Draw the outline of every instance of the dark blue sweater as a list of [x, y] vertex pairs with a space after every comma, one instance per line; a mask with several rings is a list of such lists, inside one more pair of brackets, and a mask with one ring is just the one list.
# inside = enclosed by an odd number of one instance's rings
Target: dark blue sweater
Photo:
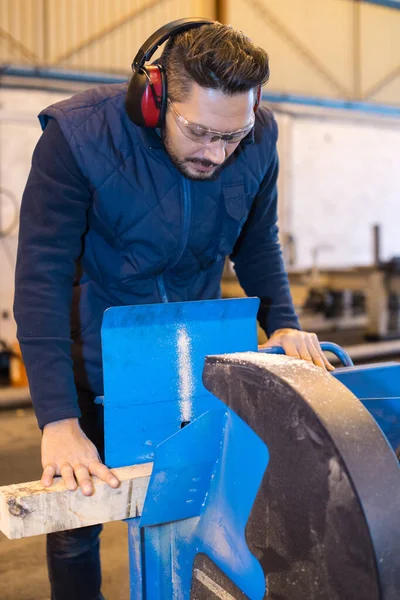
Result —
[[[31, 170], [22, 201], [16, 279], [15, 312], [19, 338], [28, 374], [33, 402], [40, 428], [51, 421], [80, 416], [77, 389], [99, 395], [103, 394], [102, 381], [100, 333], [102, 313], [109, 306], [167, 301], [219, 298], [224, 257], [231, 254], [240, 283], [248, 295], [261, 297], [260, 324], [268, 334], [281, 327], [299, 327], [292, 303], [277, 236], [276, 182], [278, 167], [276, 152], [276, 124], [269, 112], [260, 110], [254, 138], [243, 143], [221, 175], [220, 182], [189, 182], [176, 171], [155, 131], [141, 130], [119, 118], [128, 134], [119, 133], [120, 148], [108, 132], [91, 117], [82, 119], [79, 102], [73, 105], [73, 122], [68, 102], [61, 104], [60, 118], [57, 111], [48, 112], [47, 126], [34, 152]], [[92, 114], [97, 116], [106, 102], [116, 102], [120, 94], [103, 92]], [[257, 143], [266, 150], [258, 165], [249, 154], [257, 150]], [[109, 169], [110, 156], [104, 157], [103, 143], [113, 148], [113, 170]], [[68, 127], [73, 127], [76, 149], [68, 137]], [[189, 209], [192, 202], [190, 217], [186, 222], [182, 214]], [[87, 95], [81, 105], [87, 110]], [[80, 162], [77, 147], [84, 157]]]

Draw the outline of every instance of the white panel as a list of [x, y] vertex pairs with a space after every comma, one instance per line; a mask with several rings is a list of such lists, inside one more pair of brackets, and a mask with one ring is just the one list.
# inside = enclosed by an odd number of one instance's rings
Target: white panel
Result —
[[310, 267], [312, 260], [312, 251], [320, 246], [319, 265], [332, 267], [369, 264], [373, 261], [372, 246], [372, 226], [379, 223], [382, 227], [383, 258], [388, 259], [394, 255], [400, 255], [399, 227], [400, 217], [400, 180], [399, 176], [400, 142], [400, 122], [389, 123], [368, 117], [364, 122], [348, 122], [337, 120], [333, 118], [320, 120], [301, 117], [293, 120], [293, 164], [292, 229], [296, 242], [296, 250], [299, 267]]
[[[9, 198], [9, 193], [18, 204], [18, 210], [30, 168], [33, 151], [41, 132], [37, 116], [41, 109], [66, 97], [66, 95], [55, 94], [43, 92], [32, 92], [8, 90], [3, 89], [0, 93], [0, 187], [7, 191], [0, 195], [0, 215], [3, 228], [12, 221], [14, 214], [14, 207]], [[10, 236], [0, 239], [0, 268], [1, 274], [0, 297], [0, 339], [12, 343], [15, 338], [16, 327], [12, 315], [12, 308], [14, 292], [14, 274], [17, 244], [17, 238], [18, 228]], [[8, 313], [9, 318], [4, 318], [4, 313]], [[26, 100], [29, 93], [29, 101]]]
[[291, 211], [292, 201], [293, 163], [292, 140], [293, 120], [290, 115], [282, 114], [276, 114], [279, 132], [277, 144], [279, 159], [278, 196], [279, 196], [278, 211], [278, 215], [280, 227], [280, 233], [283, 241], [285, 240], [286, 234], [291, 232], [292, 228], [292, 222]]

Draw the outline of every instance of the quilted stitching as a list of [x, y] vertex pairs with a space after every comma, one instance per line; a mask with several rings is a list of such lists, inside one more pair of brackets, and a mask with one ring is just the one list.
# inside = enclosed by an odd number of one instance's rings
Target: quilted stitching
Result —
[[[106, 228], [108, 243], [114, 244], [116, 253], [102, 259], [97, 252], [104, 252], [105, 244], [98, 248], [95, 235], [91, 239], [91, 254], [84, 257], [90, 273], [102, 273], [103, 285], [117, 286], [118, 276], [120, 285], [133, 285], [135, 273], [150, 273], [152, 263], [154, 276], [159, 272], [160, 264], [165, 264], [165, 268], [176, 281], [180, 280], [192, 288], [189, 295], [196, 297], [196, 288], [215, 290], [218, 283], [215, 279], [221, 268], [211, 269], [199, 279], [199, 273], [203, 266], [221, 260], [222, 255], [232, 249], [250, 205], [269, 166], [274, 139], [271, 113], [264, 109], [257, 112], [258, 123], [254, 144], [247, 144], [239, 149], [223, 170], [217, 182], [190, 182], [192, 211], [191, 229], [186, 247], [178, 264], [174, 265], [174, 256], [179, 247], [182, 230], [181, 176], [171, 165], [163, 150], [150, 151], [144, 143], [142, 131], [131, 123], [127, 126], [124, 106], [125, 84], [98, 87], [57, 104], [42, 112], [41, 117], [50, 116], [56, 118], [95, 194], [96, 209], [92, 218], [104, 221], [99, 231]], [[224, 188], [234, 190], [233, 198], [224, 199]], [[230, 211], [225, 201], [233, 203]], [[168, 263], [175, 266], [169, 272]]]

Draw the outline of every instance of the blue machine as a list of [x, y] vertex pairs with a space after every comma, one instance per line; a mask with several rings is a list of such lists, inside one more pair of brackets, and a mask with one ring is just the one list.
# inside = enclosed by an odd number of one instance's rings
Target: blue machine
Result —
[[[111, 468], [149, 462], [154, 464], [142, 516], [128, 520], [131, 600], [184, 600], [192, 598], [195, 556], [206, 555], [222, 574], [218, 584], [203, 571], [197, 573], [209, 595], [199, 597], [262, 600], [266, 593], [265, 569], [248, 547], [246, 539], [246, 524], [268, 465], [269, 454], [267, 445], [243, 419], [203, 385], [202, 376], [205, 356], [257, 352], [256, 316], [259, 302], [257, 298], [110, 308], [105, 312], [102, 331], [104, 383], [104, 407], [106, 462]], [[400, 364], [360, 367], [348, 366], [336, 370], [334, 376], [358, 397], [374, 418], [394, 449], [400, 446]], [[324, 345], [325, 350], [333, 351], [349, 366], [352, 360], [336, 345]], [[227, 592], [222, 582], [225, 576], [233, 584]]]
[[339, 369], [334, 373], [335, 377], [353, 392], [375, 419], [395, 451], [400, 448], [400, 364], [395, 362], [366, 365], [356, 367]]

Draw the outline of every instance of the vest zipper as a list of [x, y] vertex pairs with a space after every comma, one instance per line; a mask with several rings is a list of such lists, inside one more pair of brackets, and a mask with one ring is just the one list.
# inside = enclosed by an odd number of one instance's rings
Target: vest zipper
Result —
[[[183, 204], [182, 208], [183, 216], [183, 221], [181, 241], [178, 251], [175, 258], [169, 266], [168, 264], [168, 268], [174, 267], [180, 260], [185, 250], [189, 236], [191, 219], [191, 197], [189, 180], [184, 177], [182, 179], [182, 190]], [[169, 300], [165, 285], [163, 273], [157, 276], [157, 283], [160, 296], [163, 303], [169, 302]]]
[[186, 248], [190, 230], [191, 218], [191, 197], [190, 184], [188, 178], [182, 177], [183, 205], [183, 222], [181, 242], [179, 249], [175, 258], [168, 268], [172, 268], [178, 263], [182, 256]]
[[160, 296], [162, 302], [164, 303], [168, 303], [169, 301], [165, 286], [163, 275], [164, 274], [161, 274], [157, 276], [157, 283]]

